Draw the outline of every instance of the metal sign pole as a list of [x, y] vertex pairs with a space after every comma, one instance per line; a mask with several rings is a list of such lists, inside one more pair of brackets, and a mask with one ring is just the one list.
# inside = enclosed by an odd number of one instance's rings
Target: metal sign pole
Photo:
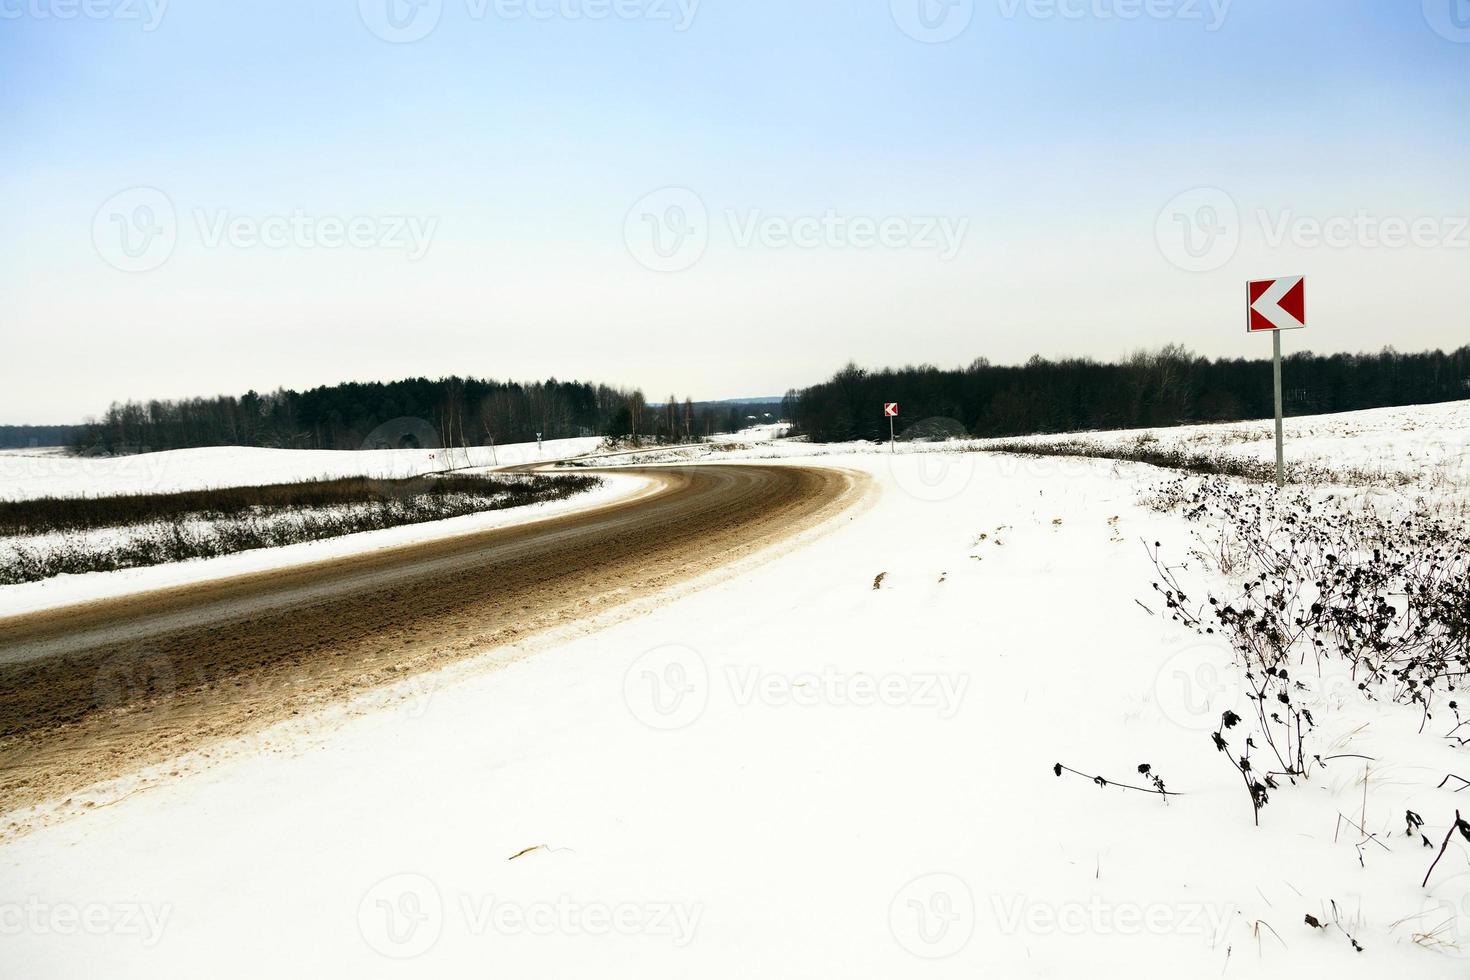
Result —
[[889, 418], [890, 426], [890, 444], [891, 454], [896, 454], [896, 444], [894, 432], [894, 418], [890, 414]]
[[1272, 331], [1274, 356], [1273, 363], [1275, 411], [1276, 477], [1277, 487], [1284, 487], [1285, 483], [1283, 436], [1283, 408], [1281, 334], [1280, 330]]

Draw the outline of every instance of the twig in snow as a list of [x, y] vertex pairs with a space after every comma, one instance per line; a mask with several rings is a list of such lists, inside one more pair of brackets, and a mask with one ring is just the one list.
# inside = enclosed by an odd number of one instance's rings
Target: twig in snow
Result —
[[537, 851], [544, 851], [549, 854], [564, 853], [576, 854], [573, 849], [565, 847], [553, 848], [544, 843], [525, 848], [506, 859], [512, 861]]
[[1289, 948], [1278, 932], [1268, 923], [1263, 920], [1255, 920], [1253, 924], [1253, 935], [1257, 939], [1258, 947], [1258, 955], [1262, 952], [1260, 944], [1260, 930], [1263, 926], [1270, 931], [1277, 940], [1281, 943], [1284, 948]]
[[1058, 763], [1054, 767], [1054, 774], [1059, 777], [1065, 772], [1071, 773], [1091, 781], [1100, 787], [1114, 786], [1119, 788], [1164, 796], [1179, 796], [1183, 794], [1163, 789], [1161, 782], [1153, 788], [1140, 787], [1109, 780], [1104, 777], [1089, 775]]
[[1359, 844], [1369, 841], [1375, 843], [1386, 851], [1392, 851], [1389, 847], [1381, 841], [1375, 835], [1368, 832], [1360, 825], [1340, 812], [1336, 831], [1334, 835], [1334, 843], [1338, 843], [1337, 842], [1341, 824], [1345, 822], [1351, 827], [1357, 830], [1363, 835], [1364, 841]]
[[1427, 872], [1421, 887], [1427, 887], [1428, 881], [1439, 861], [1443, 856], [1454, 833], [1457, 829], [1466, 840], [1470, 842], [1470, 824], [1461, 817], [1460, 810], [1455, 811], [1455, 820], [1447, 832], [1439, 852]]

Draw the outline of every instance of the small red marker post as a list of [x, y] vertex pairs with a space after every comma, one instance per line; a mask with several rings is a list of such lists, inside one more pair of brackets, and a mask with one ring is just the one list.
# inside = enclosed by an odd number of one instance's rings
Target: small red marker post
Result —
[[896, 454], [896, 445], [894, 429], [894, 419], [899, 416], [899, 407], [898, 403], [884, 403], [884, 415], [888, 418], [890, 426], [890, 445], [891, 453]]

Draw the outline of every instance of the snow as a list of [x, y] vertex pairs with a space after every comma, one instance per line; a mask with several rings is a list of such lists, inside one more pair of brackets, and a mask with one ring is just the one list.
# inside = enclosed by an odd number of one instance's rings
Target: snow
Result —
[[[1340, 473], [1354, 481], [1393, 485], [1402, 477], [1416, 484], [1470, 487], [1470, 400], [1447, 403], [1284, 419], [1283, 430], [1288, 461]], [[1104, 447], [1118, 447], [1143, 440], [1165, 449], [1171, 448], [1261, 462], [1274, 462], [1274, 420], [1021, 438], [1013, 441], [1044, 445], [1073, 441]], [[982, 448], [997, 441], [977, 441]]]
[[791, 424], [787, 422], [778, 422], [751, 426], [734, 433], [714, 435], [710, 441], [718, 444], [770, 442], [786, 436], [791, 428]]
[[168, 492], [358, 476], [404, 478], [451, 468], [509, 466], [568, 458], [596, 451], [602, 439], [590, 437], [546, 441], [539, 451], [535, 443], [470, 448], [354, 451], [269, 449], [250, 447], [221, 447], [181, 450], [116, 457], [76, 457], [50, 452], [0, 451], [0, 499], [26, 499], [45, 495], [64, 496]]
[[[299, 720], [215, 753], [181, 776], [134, 795], [120, 785], [93, 810], [0, 844], [0, 919], [8, 973], [34, 978], [82, 975], [105, 963], [111, 977], [183, 975], [208, 962], [211, 976], [822, 977], [1301, 977], [1464, 976], [1470, 944], [1470, 859], [1454, 842], [1429, 893], [1418, 887], [1432, 854], [1402, 834], [1406, 806], [1425, 814], [1437, 845], [1458, 797], [1432, 788], [1453, 753], [1424, 745], [1415, 711], [1363, 703], [1332, 684], [1315, 691], [1321, 745], [1376, 758], [1333, 765], [1316, 780], [1276, 792], [1257, 829], [1237, 775], [1216, 756], [1207, 732], [1235, 698], [1229, 651], [1139, 607], [1154, 603], [1145, 540], [1182, 555], [1193, 542], [1188, 525], [1140, 505], [1139, 493], [1164, 475], [1146, 466], [906, 447], [905, 452], [783, 443], [717, 454], [860, 470], [875, 481], [877, 496], [791, 549], [726, 570], [647, 614], [595, 632], [492, 654], [379, 695], [369, 706]], [[1293, 451], [1333, 456], [1335, 446], [1364, 443], [1359, 458], [1409, 464], [1405, 443], [1424, 435], [1464, 449], [1464, 404], [1303, 421]], [[1145, 761], [1182, 795], [1169, 801], [1052, 773], [1056, 762], [1130, 783]], [[1413, 936], [1442, 921], [1463, 950], [1424, 948]], [[1308, 929], [1304, 915], [1343, 923], [1366, 949], [1355, 953], [1341, 932]], [[1339, 825], [1341, 815], [1364, 824], [1388, 850]], [[1219, 444], [1255, 451], [1221, 426]]]

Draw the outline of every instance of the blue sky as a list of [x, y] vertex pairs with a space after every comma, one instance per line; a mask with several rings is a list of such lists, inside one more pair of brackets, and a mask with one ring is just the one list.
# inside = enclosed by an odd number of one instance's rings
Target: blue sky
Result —
[[[1290, 342], [1321, 351], [1456, 346], [1468, 340], [1470, 233], [1456, 230], [1470, 207], [1464, 173], [1470, 130], [1470, 4], [1462, 0], [1214, 0], [998, 0], [825, 2], [627, 0], [605, 19], [587, 19], [583, 0], [431, 0], [426, 37], [396, 44], [378, 35], [386, 0], [223, 2], [88, 0], [0, 0], [0, 188], [12, 226], [0, 245], [7, 382], [0, 391], [0, 422], [68, 422], [126, 397], [161, 397], [452, 372], [508, 377], [579, 376], [706, 398], [773, 393], [819, 380], [850, 357], [869, 365], [1085, 354], [1107, 358], [1173, 341], [1210, 355], [1264, 355], [1243, 329], [1245, 279], [1307, 273], [1312, 326]], [[665, 262], [637, 236], [685, 215], [691, 201], [701, 244]], [[1170, 235], [1218, 212], [1237, 229], [1207, 256], [1181, 254]], [[115, 250], [138, 214], [172, 233], [140, 260]], [[904, 31], [921, 3], [951, 39], [929, 44]], [[1416, 244], [1384, 244], [1381, 222], [1422, 223]], [[1312, 226], [1354, 221], [1339, 245], [1313, 241]], [[333, 245], [335, 225], [366, 221], [357, 245]], [[950, 249], [929, 229], [941, 219], [965, 230]], [[894, 221], [891, 241], [872, 246], [862, 228]], [[799, 246], [789, 242], [823, 221], [837, 229]]]

